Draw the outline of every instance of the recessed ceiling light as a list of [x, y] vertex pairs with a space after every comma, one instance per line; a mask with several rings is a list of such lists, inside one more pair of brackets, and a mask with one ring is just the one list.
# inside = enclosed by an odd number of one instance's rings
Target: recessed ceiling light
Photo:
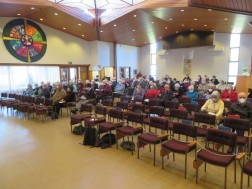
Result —
[[179, 31], [176, 31], [177, 34]]
[[212, 9], [208, 9], [208, 11], [212, 11]]
[[172, 21], [174, 19], [171, 18], [168, 20]]
[[131, 31], [135, 32], [137, 30], [134, 29]]
[[229, 19], [228, 18], [224, 18], [225, 21]]
[[135, 39], [132, 39], [133, 42]]
[[17, 16], [21, 16], [20, 12], [19, 14], [18, 12]]
[[163, 37], [158, 37], [161, 39]]
[[64, 28], [63, 26], [63, 30], [66, 30], [65, 26]]
[[146, 44], [147, 44], [147, 42], [143, 42]]
[[204, 27], [208, 26], [206, 25], [205, 23]]
[[81, 23], [79, 23], [78, 26], [81, 26]]
[[168, 27], [165, 27], [165, 29], [168, 29]]
[[193, 19], [196, 21], [199, 19], [195, 18]]
[[183, 24], [180, 26], [184, 27], [186, 25]]
[[152, 22], [153, 25], [155, 22]]
[[214, 31], [213, 29], [212, 31]]
[[115, 27], [118, 25], [114, 24], [114, 28]]
[[194, 29], [191, 29], [192, 32]]
[[55, 16], [59, 15], [57, 14], [59, 13], [54, 13]]
[[138, 16], [137, 15], [133, 15], [134, 18]]
[[153, 13], [157, 12], [155, 11], [157, 10], [153, 10]]
[[41, 21], [43, 21], [43, 18], [40, 18]]
[[179, 11], [184, 12], [184, 10], [182, 9]]
[[100, 32], [102, 33], [104, 31], [101, 30]]
[[83, 38], [85, 35], [82, 35]]
[[31, 6], [31, 10], [34, 10], [36, 8], [32, 7]]

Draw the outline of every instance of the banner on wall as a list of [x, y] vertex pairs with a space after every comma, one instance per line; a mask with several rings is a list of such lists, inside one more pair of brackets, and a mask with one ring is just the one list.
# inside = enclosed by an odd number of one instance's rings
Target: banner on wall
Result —
[[192, 59], [184, 59], [184, 65], [183, 74], [186, 75], [190, 75], [191, 73]]

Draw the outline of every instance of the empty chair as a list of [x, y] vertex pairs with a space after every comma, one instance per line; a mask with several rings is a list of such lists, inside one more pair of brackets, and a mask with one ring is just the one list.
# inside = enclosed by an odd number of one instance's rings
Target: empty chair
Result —
[[200, 107], [201, 108], [205, 103], [208, 99], [203, 98], [199, 98], [195, 100], [199, 103], [198, 104]]
[[199, 111], [200, 110], [200, 106], [197, 104], [188, 103], [184, 103], [183, 106], [184, 107], [185, 107], [189, 114], [188, 119], [193, 120], [193, 117], [194, 113]]
[[94, 112], [95, 114], [90, 117], [90, 116], [84, 119], [85, 127], [88, 127], [95, 126], [101, 123], [106, 122], [107, 108], [106, 106], [98, 105], [95, 108], [95, 112]]
[[148, 114], [151, 106], [162, 106], [162, 101], [159, 99], [149, 99], [148, 105], [146, 107], [144, 111], [146, 111], [144, 112]]
[[127, 110], [128, 108], [128, 103], [126, 102], [117, 102], [116, 104], [116, 108], [120, 108], [124, 110]]
[[[149, 144], [150, 145], [154, 145], [154, 165], [155, 167], [156, 153], [156, 145], [161, 143], [167, 140], [168, 134], [159, 135], [149, 132], [147, 133], [146, 133], [138, 135], [138, 140], [137, 144], [138, 150], [138, 160], [139, 158], [139, 149], [144, 146]], [[160, 117], [156, 116], [158, 117], [151, 117], [150, 120], [150, 124], [149, 122], [150, 128], [152, 127], [156, 129], [161, 129], [161, 132], [164, 131], [168, 132], [168, 125], [169, 121], [165, 118], [164, 117]]]
[[241, 169], [241, 174], [240, 189], [244, 188], [243, 187], [243, 174], [246, 174], [248, 176], [247, 185], [249, 188], [250, 184], [250, 176], [252, 176], [252, 160], [249, 159], [244, 165], [244, 161], [242, 166]]
[[173, 129], [173, 123], [176, 122], [182, 122], [182, 120], [187, 120], [188, 118], [188, 112], [183, 110], [177, 109], [171, 109], [170, 112], [170, 119], [171, 121], [169, 125], [170, 134]]
[[[131, 142], [133, 142], [133, 136], [138, 134], [143, 133], [143, 115], [138, 113], [132, 112], [128, 112], [127, 115], [127, 125], [119, 128], [116, 131], [116, 135], [117, 149], [118, 147], [118, 140], [122, 138], [124, 142], [124, 137], [128, 136], [128, 141], [130, 136], [131, 138]], [[139, 124], [141, 125], [136, 125]], [[133, 155], [133, 150], [132, 153]]]
[[114, 104], [113, 106], [113, 99], [110, 97], [104, 97], [102, 100], [102, 105], [108, 107], [113, 108]]
[[216, 121], [216, 116], [214, 115], [209, 114], [205, 113], [201, 113], [195, 112], [194, 114], [193, 121], [194, 125], [196, 123], [198, 124], [197, 135], [198, 136], [202, 137], [206, 137], [207, 129], [208, 126], [213, 127], [215, 127]]
[[[108, 113], [109, 121], [105, 122], [99, 124], [98, 132], [99, 136], [101, 133], [109, 132], [110, 136], [111, 136], [111, 132], [112, 130], [116, 130], [118, 127], [122, 127], [124, 123], [123, 121], [124, 117], [123, 112], [122, 110], [111, 109]], [[110, 146], [111, 144], [111, 137], [108, 139], [110, 139]]]
[[[236, 163], [235, 159], [236, 155], [232, 154], [228, 154], [221, 152], [220, 152], [214, 148], [216, 146], [209, 143], [218, 143], [224, 145], [225, 145], [231, 148], [235, 148], [236, 146], [236, 142], [237, 136], [235, 133], [223, 131], [211, 128], [207, 130], [205, 149], [199, 150], [196, 156], [196, 160], [194, 162], [194, 167], [196, 170], [196, 183], [198, 183], [198, 171], [200, 166], [204, 163], [205, 163], [205, 172], [206, 170], [206, 163], [225, 168], [224, 187], [226, 189], [227, 173], [227, 168], [233, 161], [234, 163], [234, 182], [236, 182]], [[212, 148], [209, 147], [211, 146]]]
[[130, 103], [131, 99], [131, 97], [129, 96], [121, 96], [120, 98], [120, 102], [126, 103]]
[[166, 117], [170, 117], [170, 109], [178, 109], [179, 106], [179, 102], [171, 101], [166, 101], [165, 104], [165, 109], [164, 116]]
[[162, 106], [153, 106], [149, 107], [148, 117], [146, 118], [144, 118], [144, 124], [145, 124], [149, 125], [150, 123], [150, 117], [156, 116], [160, 116], [160, 117], [164, 116], [164, 107]]
[[186, 97], [183, 96], [182, 97], [178, 97], [178, 102], [182, 105], [185, 103], [191, 103], [192, 99], [188, 97], [184, 96]]
[[72, 126], [76, 124], [82, 125], [82, 120], [83, 122], [85, 118], [90, 117], [92, 113], [93, 107], [91, 104], [81, 104], [80, 110], [80, 114], [74, 115], [71, 116], [70, 119], [71, 133], [72, 131]]
[[127, 108], [131, 111], [134, 112], [143, 113], [145, 108], [145, 105], [141, 104], [133, 103], [128, 104], [131, 105]]
[[[196, 142], [197, 134], [197, 127], [189, 124], [179, 123], [174, 123], [173, 126], [173, 139], [167, 141], [162, 144], [161, 153], [160, 153], [162, 157], [162, 168], [164, 168], [164, 156], [170, 153], [171, 152], [173, 152], [173, 159], [174, 157], [174, 153], [184, 154], [185, 156], [185, 163], [184, 178], [186, 178], [187, 172], [187, 154], [192, 151], [194, 150], [196, 156], [196, 148], [197, 140]], [[186, 141], [180, 141], [175, 139], [175, 135], [178, 135], [179, 139], [181, 134], [182, 135], [186, 136]], [[188, 137], [192, 138], [194, 140], [189, 142], [188, 142]]]

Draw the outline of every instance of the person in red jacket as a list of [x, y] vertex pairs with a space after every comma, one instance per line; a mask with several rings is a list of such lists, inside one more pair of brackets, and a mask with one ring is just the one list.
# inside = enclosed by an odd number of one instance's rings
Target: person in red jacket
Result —
[[145, 99], [151, 99], [158, 98], [159, 92], [157, 89], [156, 85], [154, 83], [151, 87], [150, 85], [150, 89], [146, 92]]
[[237, 92], [232, 90], [232, 86], [231, 85], [227, 85], [226, 87], [226, 91], [225, 89], [221, 94], [221, 100], [226, 101], [231, 101], [233, 103], [237, 102], [238, 97]]

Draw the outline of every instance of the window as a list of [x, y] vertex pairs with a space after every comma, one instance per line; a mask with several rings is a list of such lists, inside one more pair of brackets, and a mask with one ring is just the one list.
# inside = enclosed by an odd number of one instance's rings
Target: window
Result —
[[157, 56], [156, 53], [156, 43], [152, 43], [150, 47], [151, 60], [150, 67], [150, 74], [156, 81], [156, 60]]
[[239, 60], [240, 40], [240, 34], [231, 34], [230, 39], [230, 54], [229, 69], [228, 78], [228, 82], [233, 82], [235, 86], [236, 83], [236, 80], [238, 72]]

